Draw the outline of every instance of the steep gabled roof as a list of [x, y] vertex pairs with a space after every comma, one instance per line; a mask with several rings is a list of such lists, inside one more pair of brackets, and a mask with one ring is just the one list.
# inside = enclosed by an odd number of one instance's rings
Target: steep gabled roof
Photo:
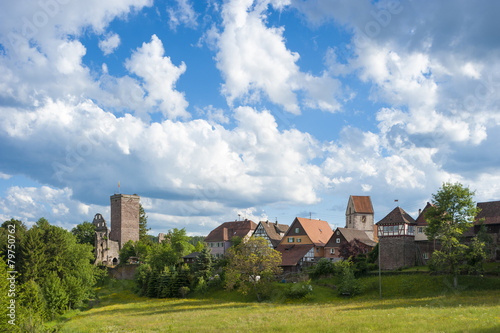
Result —
[[312, 242], [317, 246], [324, 246], [328, 241], [333, 233], [333, 232], [327, 221], [302, 218], [298, 217], [294, 220], [298, 221]]
[[[287, 231], [289, 228], [289, 226], [284, 224], [280, 224], [267, 221], [260, 221], [259, 224], [261, 224], [268, 236], [271, 242], [274, 247], [278, 246], [282, 238], [281, 234], [280, 233], [284, 235]], [[255, 231], [258, 227], [258, 224], [256, 228]]]
[[183, 257], [185, 259], [193, 258], [197, 258], [200, 253], [201, 252], [193, 252]]
[[374, 213], [372, 204], [370, 196], [355, 196], [351, 195], [349, 200], [352, 200], [354, 208], [355, 213], [369, 214], [373, 214]]
[[383, 225], [406, 224], [416, 224], [415, 220], [401, 208], [400, 207], [396, 207], [396, 208], [383, 218], [383, 219], [376, 223], [378, 225]]
[[282, 253], [282, 266], [296, 266], [299, 261], [315, 246], [311, 244], [300, 244], [302, 245], [294, 244], [280, 244], [276, 250]]
[[219, 226], [211, 231], [204, 241], [206, 242], [229, 241], [235, 236], [241, 237], [245, 237], [249, 232], [255, 230], [257, 225], [252, 221], [245, 219], [244, 221], [239, 221], [227, 222], [223, 223]]
[[477, 208], [481, 209], [476, 218], [475, 224], [479, 224], [480, 220], [484, 218], [483, 224], [500, 224], [500, 201], [493, 201], [491, 202], [485, 202], [477, 203]]
[[352, 240], [357, 239], [362, 243], [369, 246], [374, 247], [377, 243], [370, 239], [366, 231], [354, 229], [346, 228], [337, 228], [334, 232], [330, 239], [325, 246], [328, 247], [334, 247], [338, 246], [334, 239], [336, 238], [336, 232], [339, 231], [346, 240], [347, 242], [351, 242]]
[[415, 220], [418, 226], [427, 226], [428, 224], [426, 220], [425, 219], [425, 214], [426, 212], [429, 208], [434, 206], [434, 205], [428, 202], [427, 203], [425, 207], [420, 213], [416, 220]]

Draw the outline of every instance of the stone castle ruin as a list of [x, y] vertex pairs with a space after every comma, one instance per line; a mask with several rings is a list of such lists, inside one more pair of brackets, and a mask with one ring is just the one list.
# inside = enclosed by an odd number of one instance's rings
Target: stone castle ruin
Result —
[[111, 230], [109, 229], [105, 220], [101, 214], [97, 213], [94, 218], [93, 223], [95, 226], [95, 239], [96, 257], [95, 264], [101, 263], [106, 266], [113, 266], [119, 264], [119, 252], [125, 243], [130, 240], [135, 241], [139, 241], [139, 221], [140, 197], [136, 195], [115, 194], [110, 197], [111, 211]]

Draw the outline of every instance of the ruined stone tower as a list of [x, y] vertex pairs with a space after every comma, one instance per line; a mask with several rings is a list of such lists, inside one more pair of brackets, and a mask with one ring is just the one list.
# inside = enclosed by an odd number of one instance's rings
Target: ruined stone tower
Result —
[[95, 228], [96, 264], [101, 263], [108, 266], [113, 266], [119, 263], [119, 252], [125, 243], [130, 240], [135, 241], [139, 241], [139, 221], [140, 197], [136, 195], [116, 194], [110, 197], [111, 207], [111, 229], [110, 231], [105, 220], [101, 214], [96, 214], [93, 221]]
[[120, 250], [127, 241], [131, 240], [135, 242], [139, 240], [139, 216], [140, 196], [135, 195], [116, 194], [110, 197], [111, 205], [111, 226], [110, 239], [118, 242]]

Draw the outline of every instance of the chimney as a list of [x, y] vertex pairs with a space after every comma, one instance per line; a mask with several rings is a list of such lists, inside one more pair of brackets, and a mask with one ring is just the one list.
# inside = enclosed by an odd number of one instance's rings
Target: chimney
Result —
[[421, 215], [422, 209], [419, 209], [418, 214], [419, 217]]

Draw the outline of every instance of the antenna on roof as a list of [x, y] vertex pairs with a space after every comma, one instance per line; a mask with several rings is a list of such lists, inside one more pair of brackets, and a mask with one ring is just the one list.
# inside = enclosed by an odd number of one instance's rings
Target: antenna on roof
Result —
[[396, 202], [398, 207], [399, 207], [398, 199], [393, 200]]
[[242, 220], [240, 219], [241, 215], [242, 214], [238, 214], [238, 221]]

